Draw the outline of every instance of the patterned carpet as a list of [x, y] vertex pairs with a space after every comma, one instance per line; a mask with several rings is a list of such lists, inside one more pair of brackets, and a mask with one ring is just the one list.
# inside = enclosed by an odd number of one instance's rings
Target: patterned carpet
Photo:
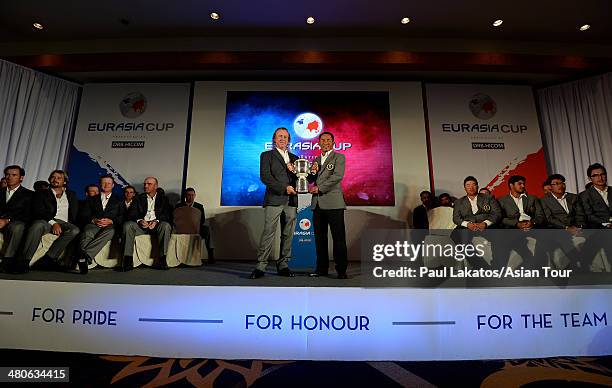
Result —
[[13, 350], [0, 350], [3, 366], [70, 366], [70, 383], [65, 385], [84, 387], [110, 386], [115, 387], [158, 387], [162, 386], [181, 387], [284, 387], [454, 387], [587, 387], [612, 386], [612, 356], [598, 357], [564, 357], [543, 359], [437, 362], [334, 362], [184, 359], [168, 359], [131, 356], [100, 356], [87, 354]]

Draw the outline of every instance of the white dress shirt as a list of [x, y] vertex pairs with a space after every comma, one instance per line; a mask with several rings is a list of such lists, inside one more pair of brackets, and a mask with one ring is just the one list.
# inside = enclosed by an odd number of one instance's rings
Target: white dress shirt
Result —
[[60, 220], [68, 223], [69, 215], [69, 204], [67, 196], [64, 190], [59, 198], [58, 198], [55, 191], [51, 190], [53, 195], [56, 200], [57, 208], [56, 215], [49, 222], [49, 224], [53, 225], [57, 222], [54, 220]]
[[101, 193], [100, 196], [102, 207], [102, 208], [104, 211], [112, 194], [112, 192], [107, 195], [104, 194], [106, 193]]
[[283, 150], [276, 148], [279, 153], [280, 153], [284, 160], [286, 165], [287, 164], [291, 162], [290, 161], [289, 155], [287, 149]]
[[560, 198], [553, 194], [554, 197], [559, 203], [563, 208], [567, 214], [569, 214], [569, 210], [566, 198], [567, 197], [567, 193], [564, 193], [562, 197]]
[[334, 150], [330, 150], [325, 153], [321, 154], [321, 167], [325, 165], [325, 162], [326, 160], [330, 155], [333, 151]]
[[151, 198], [148, 194], [147, 197], [147, 212], [144, 219], [146, 221], [152, 221], [157, 220], [157, 218], [155, 212], [155, 201], [157, 193], [155, 196]]
[[6, 203], [8, 203], [11, 198], [16, 191], [18, 188], [19, 190], [20, 184], [13, 189], [11, 191], [7, 186], [6, 191]]
[[519, 218], [519, 222], [522, 221], [526, 221], [531, 220], [531, 217], [524, 212], [523, 199], [525, 199], [526, 201], [527, 195], [524, 193], [517, 198], [510, 194], [511, 198], [513, 199], [519, 210], [520, 214]]

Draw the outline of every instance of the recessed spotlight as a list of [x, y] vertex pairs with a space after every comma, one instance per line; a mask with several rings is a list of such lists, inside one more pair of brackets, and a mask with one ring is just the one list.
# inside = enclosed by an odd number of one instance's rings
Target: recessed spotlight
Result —
[[499, 19], [493, 22], [493, 26], [496, 27], [498, 27], [502, 25], [503, 24], [503, 20]]
[[44, 27], [41, 23], [36, 22], [32, 24], [35, 29], [41, 30], [45, 28]]
[[410, 18], [406, 17], [405, 17], [401, 19], [401, 23], [404, 24], [408, 24], [410, 22]]
[[220, 14], [216, 12], [211, 12], [210, 15], [209, 15], [211, 19], [215, 20], [219, 20], [220, 18]]
[[307, 18], [306, 21], [307, 24], [314, 24], [315, 22], [315, 18], [311, 16]]
[[581, 31], [585, 31], [589, 29], [590, 29], [591, 26], [589, 24], [585, 24], [583, 25], [578, 29]]

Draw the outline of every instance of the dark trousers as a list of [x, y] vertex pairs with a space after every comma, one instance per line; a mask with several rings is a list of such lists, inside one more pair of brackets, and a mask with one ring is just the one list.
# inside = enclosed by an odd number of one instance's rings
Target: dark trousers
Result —
[[314, 230], [315, 236], [317, 259], [317, 267], [316, 271], [321, 274], [327, 274], [329, 265], [328, 242], [328, 226], [331, 230], [333, 245], [333, 253], [335, 265], [337, 273], [342, 274], [346, 272], [347, 266], [347, 252], [344, 217], [344, 209], [321, 209], [317, 206], [313, 213]]

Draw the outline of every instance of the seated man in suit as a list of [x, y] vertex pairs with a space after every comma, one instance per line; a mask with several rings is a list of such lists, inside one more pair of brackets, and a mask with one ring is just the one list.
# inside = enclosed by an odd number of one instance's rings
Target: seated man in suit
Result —
[[482, 231], [495, 224], [501, 219], [501, 210], [499, 205], [496, 200], [489, 195], [479, 193], [477, 180], [474, 176], [469, 176], [464, 179], [464, 188], [466, 195], [456, 201], [453, 211], [453, 221], [457, 226], [457, 228], [466, 228], [472, 231]]
[[205, 224], [206, 220], [205, 215], [205, 211], [203, 205], [195, 201], [196, 196], [196, 192], [194, 188], [190, 187], [186, 189], [185, 194], [183, 200], [174, 207], [177, 208], [187, 206], [195, 208], [199, 210], [201, 214], [200, 225], [200, 234], [205, 243], [208, 254], [208, 263], [213, 265], [215, 261], [214, 256], [214, 250], [210, 236], [210, 231], [209, 227]]
[[4, 257], [2, 261], [3, 267], [9, 272], [11, 272], [16, 262], [16, 256], [21, 246], [22, 240], [25, 234], [26, 226], [29, 222], [31, 217], [31, 200], [33, 192], [20, 185], [25, 177], [25, 171], [22, 167], [15, 165], [11, 165], [4, 169], [4, 179], [8, 186], [0, 189], [0, 233], [2, 233], [4, 238]]
[[[542, 228], [546, 226], [546, 219], [540, 201], [537, 197], [526, 193], [526, 178], [518, 175], [514, 175], [509, 178], [508, 184], [509, 190], [509, 194], [499, 199], [499, 203], [502, 211], [502, 216], [501, 225], [505, 228], [519, 230], [526, 232], [534, 228]], [[508, 248], [512, 248], [510, 242], [516, 243], [515, 249], [523, 258], [524, 263], [535, 268], [541, 267], [545, 256], [540, 254], [532, 255], [527, 246], [527, 242], [526, 238], [530, 235], [526, 233], [518, 234], [510, 233], [504, 245]], [[501, 258], [505, 262], [507, 258], [503, 257]]]
[[590, 231], [587, 242], [583, 251], [583, 257], [587, 260], [593, 259], [599, 250], [603, 248], [609, 261], [612, 261], [612, 232], [609, 230], [612, 229], [612, 187], [608, 186], [607, 177], [607, 172], [604, 166], [598, 163], [588, 166], [587, 173], [591, 185], [584, 191], [579, 194], [580, 201], [584, 211], [587, 226], [592, 229], [598, 229]]
[[578, 258], [575, 251], [571, 237], [576, 236], [580, 233], [585, 224], [584, 212], [578, 196], [575, 194], [566, 192], [565, 177], [559, 174], [554, 174], [549, 176], [545, 183], [552, 188], [541, 200], [541, 202], [545, 215], [547, 226], [550, 229], [564, 230], [564, 234], [552, 232], [547, 238], [549, 247], [551, 251], [558, 247], [561, 247], [571, 262], [572, 269], [578, 269], [577, 262]]
[[435, 207], [435, 203], [433, 195], [430, 191], [422, 191], [420, 194], [420, 199], [422, 204], [416, 207], [413, 211], [413, 220], [412, 224], [414, 229], [429, 229], [429, 224], [427, 215], [427, 211]]
[[271, 252], [275, 233], [280, 221], [281, 227], [281, 246], [280, 259], [276, 262], [277, 272], [280, 276], [291, 277], [295, 276], [288, 267], [288, 263], [291, 257], [292, 241], [296, 222], [297, 206], [297, 193], [295, 189], [297, 178], [290, 168], [293, 162], [297, 160], [297, 156], [289, 151], [290, 134], [286, 128], [281, 127], [276, 129], [273, 135], [274, 149], [263, 152], [260, 156], [260, 178], [266, 187], [263, 206], [264, 210], [264, 226], [259, 245], [257, 255], [258, 263], [249, 278], [256, 279], [264, 276]]
[[49, 175], [50, 190], [36, 192], [32, 200], [32, 209], [34, 221], [28, 231], [25, 242], [24, 259], [26, 267], [22, 269], [27, 273], [27, 266], [37, 249], [44, 234], [49, 233], [59, 236], [53, 243], [46, 254], [36, 263], [36, 268], [56, 270], [65, 269], [58, 261], [59, 256], [64, 250], [79, 234], [79, 229], [76, 225], [78, 210], [78, 201], [75, 191], [67, 190], [68, 176], [63, 170], [55, 170]]
[[144, 192], [136, 197], [135, 202], [130, 205], [130, 209], [126, 218], [128, 220], [123, 225], [123, 233], [124, 255], [121, 265], [118, 269], [121, 271], [128, 271], [133, 269], [133, 254], [135, 238], [140, 235], [149, 234], [156, 236], [159, 244], [160, 257], [156, 258], [152, 267], [153, 269], [168, 270], [166, 257], [172, 229], [171, 224], [171, 208], [167, 198], [163, 193], [158, 192], [158, 180], [154, 177], [147, 177], [144, 181]]
[[123, 188], [123, 200], [121, 204], [123, 214], [127, 214], [133, 202], [133, 201], [137, 194], [135, 189], [132, 185], [128, 185]]
[[92, 263], [94, 257], [98, 254], [105, 244], [113, 238], [116, 225], [121, 225], [122, 213], [121, 204], [122, 198], [112, 193], [114, 186], [114, 181], [112, 175], [104, 175], [100, 177], [100, 183], [101, 193], [97, 196], [92, 196], [87, 198], [84, 205], [80, 210], [80, 217], [87, 221], [83, 228], [79, 246], [81, 252], [77, 259], [78, 266], [80, 274], [86, 274], [88, 271], [88, 264]]
[[[472, 232], [482, 232], [488, 228], [498, 223], [501, 218], [501, 210], [499, 205], [495, 199], [490, 195], [479, 193], [478, 182], [474, 176], [469, 176], [464, 179], [464, 189], [467, 194], [456, 201], [453, 210], [453, 221], [457, 226], [457, 230], [468, 229]], [[458, 233], [454, 233], [454, 237], [458, 238], [461, 234], [460, 240], [464, 243], [471, 241], [472, 234]], [[471, 264], [476, 267], [483, 267], [484, 263], [480, 260], [473, 259]]]
[[587, 225], [591, 228], [612, 228], [612, 187], [608, 186], [607, 181], [607, 172], [604, 166], [596, 162], [587, 168], [587, 174], [592, 184], [589, 188], [584, 191], [579, 195], [585, 213]]

